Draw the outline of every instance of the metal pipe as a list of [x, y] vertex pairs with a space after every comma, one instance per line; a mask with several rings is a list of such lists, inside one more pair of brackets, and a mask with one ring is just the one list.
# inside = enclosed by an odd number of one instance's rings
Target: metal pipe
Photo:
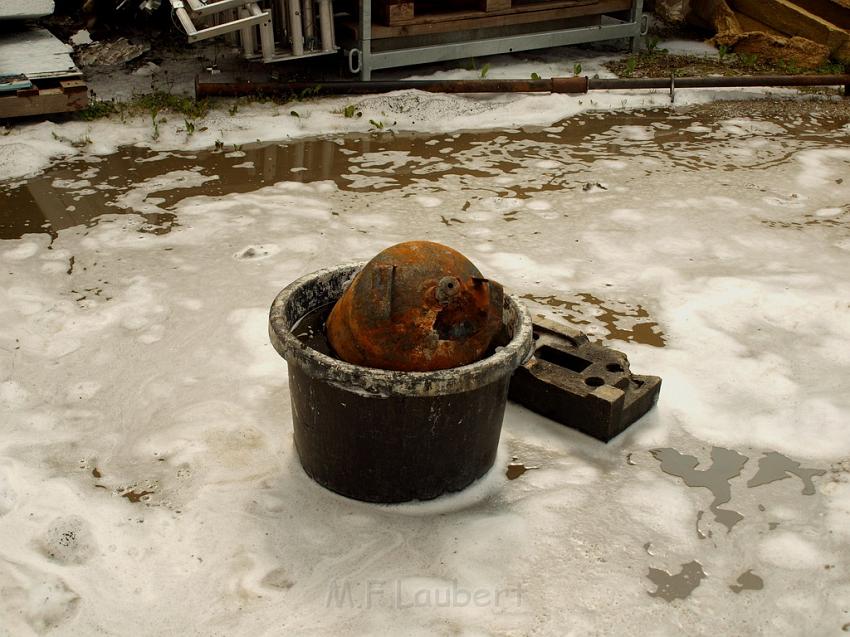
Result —
[[670, 89], [674, 79], [676, 89], [684, 88], [769, 87], [817, 86], [846, 85], [850, 79], [850, 74], [839, 74], [835, 75], [772, 75], [750, 76], [699, 77], [651, 78], [629, 78], [589, 79], [589, 90], [652, 89]]
[[502, 80], [494, 79], [458, 80], [389, 80], [367, 81], [293, 82], [208, 81], [195, 80], [197, 97], [221, 96], [234, 96], [255, 94], [274, 95], [287, 95], [317, 88], [320, 94], [359, 94], [380, 93], [397, 90], [414, 89], [431, 92], [462, 93], [548, 92], [552, 93], [579, 94], [592, 90], [615, 90], [693, 88], [753, 87], [760, 86], [845, 86], [845, 96], [849, 96], [850, 74], [834, 75], [810, 75], [715, 77], [647, 78], [620, 78], [606, 79], [588, 78], [583, 76], [534, 80]]
[[192, 12], [198, 15], [203, 16], [215, 14], [229, 9], [240, 8], [252, 0], [220, 0], [216, 2], [206, 3], [196, 0], [184, 0], [188, 4]]
[[255, 17], [260, 17], [265, 18], [258, 25], [260, 41], [260, 47], [263, 60], [267, 62], [271, 60], [274, 56], [275, 50], [274, 35], [272, 25], [272, 17], [270, 13], [263, 12], [256, 3], [252, 3], [246, 6], [250, 14]]
[[[333, 24], [333, 12], [331, 4], [331, 0], [319, 0], [319, 17], [322, 51], [330, 51], [334, 50]], [[313, 0], [304, 0], [308, 2]]]
[[197, 33], [197, 29], [192, 22], [181, 2], [177, 2], [172, 4], [174, 12], [186, 34], [191, 37]]
[[246, 23], [245, 27], [240, 30], [240, 37], [244, 57], [251, 57], [254, 53], [254, 23], [247, 24], [246, 21], [253, 18], [245, 7], [238, 9], [240, 19], [231, 24]]
[[288, 0], [290, 35], [293, 56], [300, 56], [304, 54], [304, 44], [302, 32], [300, 0]]
[[314, 0], [302, 0], [303, 28], [306, 46], [311, 49], [314, 47], [315, 29]]

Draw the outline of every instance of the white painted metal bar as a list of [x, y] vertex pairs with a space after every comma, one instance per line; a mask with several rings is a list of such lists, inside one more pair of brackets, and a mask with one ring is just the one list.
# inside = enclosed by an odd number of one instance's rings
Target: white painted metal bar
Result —
[[251, 45], [251, 52], [253, 52], [253, 38], [250, 32], [254, 26], [269, 20], [269, 14], [261, 11], [257, 14], [252, 15], [247, 9], [240, 9], [240, 18], [235, 20], [201, 29], [197, 29], [181, 0], [175, 0], [171, 3], [178, 20], [187, 34], [190, 43], [226, 34], [238, 30], [242, 32], [244, 49], [246, 32]]
[[[253, 56], [255, 48], [254, 41], [254, 31], [253, 26], [257, 23], [253, 22], [251, 24], [246, 26], [240, 30], [240, 35], [243, 53], [246, 57]], [[245, 20], [245, 15], [252, 19], [256, 19], [253, 15], [252, 17], [246, 8], [239, 8], [239, 16], [243, 16], [238, 22]]]
[[322, 50], [326, 51], [330, 51], [334, 50], [333, 26], [333, 13], [331, 5], [331, 0], [319, 0], [319, 19], [321, 32]]
[[[372, 54], [371, 50], [372, 32], [372, 5], [371, 0], [359, 0], [359, 24], [360, 40], [359, 44], [360, 56], [360, 74], [362, 80], [367, 81], [371, 79], [372, 65]], [[388, 66], [393, 66], [392, 58], [386, 62]]]
[[304, 46], [301, 19], [300, 0], [288, 0], [290, 36], [293, 54], [297, 56], [303, 55], [304, 51]]
[[177, 18], [184, 30], [190, 38], [197, 34], [198, 31], [185, 10], [186, 9], [181, 6], [173, 8]]
[[272, 25], [271, 14], [262, 11], [255, 2], [247, 6], [248, 11], [255, 17], [262, 17], [263, 21], [258, 24], [260, 40], [260, 44], [263, 60], [267, 61], [274, 57], [275, 50], [274, 35]]
[[311, 48], [314, 44], [315, 32], [315, 23], [314, 0], [302, 0], [302, 9], [303, 19], [304, 35], [307, 43]]
[[[226, 23], [238, 19], [238, 11], [233, 9], [229, 9], [220, 14], [221, 22]], [[234, 46], [239, 45], [238, 34], [236, 31], [231, 31], [225, 35], [227, 42]]]
[[641, 25], [643, 10], [643, 0], [633, 0], [630, 12], [630, 22], [639, 25], [631, 40], [631, 50], [636, 53], [640, 51], [641, 36]]
[[479, 40], [372, 53], [364, 57], [362, 76], [365, 70], [372, 70], [489, 55], [507, 52], [521, 51], [612, 39], [633, 37], [638, 26], [628, 23], [578, 28]]
[[255, 0], [220, 0], [216, 2], [206, 3], [196, 0], [184, 0], [189, 6], [192, 12], [198, 15], [209, 15], [221, 12], [225, 10], [242, 7], [254, 1]]
[[278, 42], [285, 43], [287, 40], [286, 34], [288, 33], [286, 4], [285, 0], [273, 0], [270, 4], [269, 10], [272, 12], [274, 19], [273, 25]]

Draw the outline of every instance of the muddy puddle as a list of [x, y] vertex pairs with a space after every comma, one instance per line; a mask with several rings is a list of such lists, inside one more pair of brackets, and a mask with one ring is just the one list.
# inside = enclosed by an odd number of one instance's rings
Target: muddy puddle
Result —
[[657, 587], [655, 591], [648, 592], [651, 597], [658, 597], [668, 602], [687, 599], [706, 577], [702, 565], [696, 560], [681, 565], [681, 570], [677, 573], [673, 574], [663, 570], [650, 567], [647, 576]]
[[[54, 233], [65, 228], [96, 223], [105, 214], [136, 213], [146, 217], [141, 232], [164, 234], [180, 219], [171, 211], [179, 201], [194, 195], [216, 196], [248, 192], [282, 181], [332, 181], [342, 191], [410, 190], [403, 196], [442, 191], [447, 180], [454, 189], [489, 190], [492, 196], [524, 199], [541, 192], [573, 190], [591, 194], [604, 194], [608, 186], [599, 174], [629, 167], [629, 174], [618, 184], [668, 170], [672, 166], [694, 170], [708, 167], [724, 169], [765, 168], [787, 161], [793, 149], [832, 143], [844, 121], [813, 117], [748, 124], [692, 109], [673, 113], [666, 110], [600, 114], [586, 113], [547, 128], [434, 135], [397, 133], [366, 134], [239, 146], [194, 153], [153, 151], [130, 146], [108, 157], [88, 157], [57, 163], [43, 174], [23, 182], [0, 185], [0, 239], [14, 239], [28, 233]], [[115, 200], [142, 182], [176, 171], [197, 175], [182, 186], [172, 181], [158, 189], [154, 182], [144, 194], [152, 206], [128, 206]], [[474, 196], [441, 216], [446, 226], [465, 223], [459, 214], [474, 205]], [[521, 220], [521, 211], [508, 211], [501, 217], [505, 224]]]
[[590, 325], [598, 325], [606, 331], [605, 338], [649, 345], [656, 347], [663, 347], [667, 344], [664, 335], [657, 323], [651, 319], [648, 311], [640, 305], [632, 305], [626, 302], [617, 300], [604, 300], [588, 293], [577, 293], [572, 301], [549, 295], [544, 297], [530, 294], [521, 295], [521, 298], [554, 308], [556, 313], [581, 330]]
[[[713, 513], [715, 521], [723, 525], [728, 533], [732, 531], [733, 527], [744, 519], [743, 514], [729, 508], [720, 508], [732, 501], [732, 482], [742, 474], [750, 458], [733, 450], [714, 446], [710, 453], [710, 463], [704, 468], [697, 468], [704, 464], [696, 457], [670, 448], [655, 449], [650, 452], [659, 463], [659, 467], [663, 472], [680, 479], [690, 488], [705, 488], [712, 493], [713, 499], [708, 508]], [[803, 467], [799, 462], [775, 451], [765, 451], [759, 459], [755, 473], [746, 481], [746, 487], [753, 488], [794, 477], [798, 478], [802, 484], [800, 494], [810, 496], [817, 492], [812, 478], [826, 475], [825, 469]], [[701, 525], [705, 511], [699, 510], [695, 522], [697, 538], [705, 539], [713, 535], [713, 531], [703, 532]], [[769, 522], [769, 530], [774, 530], [780, 523]], [[764, 512], [765, 508], [759, 504], [759, 511]]]

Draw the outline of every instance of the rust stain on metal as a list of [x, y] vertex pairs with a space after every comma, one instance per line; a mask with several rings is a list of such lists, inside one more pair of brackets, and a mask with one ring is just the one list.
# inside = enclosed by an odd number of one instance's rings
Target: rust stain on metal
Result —
[[456, 250], [434, 242], [412, 241], [390, 247], [373, 258], [354, 279], [335, 306], [327, 320], [327, 335], [331, 346], [338, 357], [353, 364], [398, 371], [431, 371], [469, 364], [483, 357], [502, 328], [504, 297], [501, 285], [485, 278], [469, 260]]

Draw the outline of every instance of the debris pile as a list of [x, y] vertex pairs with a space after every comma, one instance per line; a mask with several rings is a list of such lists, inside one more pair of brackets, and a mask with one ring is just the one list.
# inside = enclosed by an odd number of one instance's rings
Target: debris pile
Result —
[[692, 25], [713, 30], [716, 34], [709, 43], [736, 53], [757, 57], [761, 61], [803, 70], [815, 69], [825, 66], [831, 59], [840, 64], [850, 64], [850, 0], [692, 0], [683, 12], [685, 20]]

